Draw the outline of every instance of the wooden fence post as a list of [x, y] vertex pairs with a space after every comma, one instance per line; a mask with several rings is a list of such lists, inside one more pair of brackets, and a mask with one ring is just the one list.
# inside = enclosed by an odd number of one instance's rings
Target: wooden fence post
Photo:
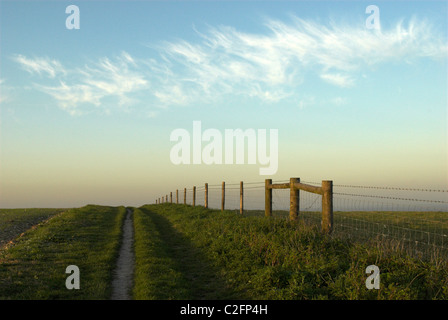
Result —
[[178, 189], [176, 189], [176, 204], [180, 203], [178, 201]]
[[168, 203], [168, 193], [166, 196], [166, 203]]
[[272, 188], [270, 187], [272, 183], [272, 179], [265, 179], [265, 216], [269, 217], [272, 216]]
[[206, 208], [208, 208], [208, 183], [205, 183], [205, 196], [204, 203], [205, 201], [204, 206]]
[[193, 186], [193, 197], [192, 204], [194, 208], [195, 205], [196, 191], [196, 186]]
[[170, 203], [172, 203], [172, 192], [170, 192]]
[[222, 192], [221, 207], [221, 211], [224, 211], [225, 207], [225, 183], [223, 180], [222, 185]]
[[290, 208], [289, 217], [291, 221], [294, 221], [298, 219], [299, 211], [299, 202], [300, 204], [299, 197], [299, 189], [294, 187], [294, 183], [299, 182], [300, 182], [300, 178], [290, 178]]
[[186, 188], [184, 188], [184, 204], [186, 204]]
[[240, 214], [243, 214], [243, 181], [240, 181]]
[[333, 182], [325, 179], [322, 183], [322, 192], [323, 190], [322, 199], [322, 231], [327, 234], [331, 234], [333, 229]]

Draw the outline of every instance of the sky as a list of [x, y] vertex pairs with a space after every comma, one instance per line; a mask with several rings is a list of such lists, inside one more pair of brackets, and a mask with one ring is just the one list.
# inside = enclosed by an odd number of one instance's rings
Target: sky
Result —
[[[446, 1], [130, 1], [2, 1], [0, 5], [0, 208], [52, 207], [74, 207], [91, 203], [109, 205], [143, 205], [171, 191], [196, 185], [238, 182], [262, 182], [266, 179], [283, 180], [295, 177], [310, 181], [332, 180], [340, 184], [448, 189], [447, 152], [447, 106], [448, 10]], [[226, 164], [174, 164], [169, 154], [177, 142], [169, 139], [174, 130], [183, 129], [193, 135], [193, 121], [200, 121], [203, 131], [210, 129], [222, 134], [229, 129], [278, 130], [278, 168], [274, 174], [260, 175], [260, 163]], [[74, 11], [65, 11], [71, 4], [79, 8], [79, 29], [66, 27], [75, 22]], [[365, 9], [374, 4], [379, 14], [372, 22], [379, 28], [370, 28], [367, 22], [374, 12]]]

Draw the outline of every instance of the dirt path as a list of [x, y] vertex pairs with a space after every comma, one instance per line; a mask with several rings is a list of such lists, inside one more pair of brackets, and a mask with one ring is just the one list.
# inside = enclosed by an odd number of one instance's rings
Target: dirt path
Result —
[[135, 262], [133, 243], [134, 241], [134, 231], [132, 215], [133, 213], [132, 209], [127, 208], [127, 215], [123, 227], [123, 237], [116, 268], [114, 272], [112, 284], [112, 300], [131, 300], [132, 296], [131, 292], [133, 283], [134, 261]]

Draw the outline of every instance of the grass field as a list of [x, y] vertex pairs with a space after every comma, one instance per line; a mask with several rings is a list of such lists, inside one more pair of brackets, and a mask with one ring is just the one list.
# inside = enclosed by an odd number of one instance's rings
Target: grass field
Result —
[[[108, 299], [111, 292], [111, 277], [121, 238], [121, 227], [125, 214], [125, 207], [86, 206], [82, 208], [68, 210], [52, 219], [45, 224], [26, 233], [16, 241], [15, 245], [6, 250], [0, 251], [0, 299], [97, 299]], [[81, 290], [68, 290], [64, 284], [68, 275], [65, 271], [68, 265], [76, 265], [80, 268]]]
[[[266, 218], [254, 210], [242, 216], [231, 211], [224, 212], [186, 205], [162, 204], [134, 208], [135, 262], [133, 298], [139, 300], [154, 299], [158, 300], [283, 299], [448, 299], [448, 260], [425, 261], [408, 255], [397, 247], [380, 246], [377, 242], [360, 242], [341, 237], [322, 235], [318, 224]], [[0, 299], [109, 299], [111, 295], [111, 280], [117, 257], [126, 210], [125, 207], [88, 206], [50, 214], [53, 218], [24, 234], [8, 249], [0, 250]], [[80, 268], [81, 290], [67, 290], [65, 267], [74, 264]], [[379, 290], [367, 290], [366, 285], [366, 267], [373, 264], [380, 268], [381, 285]], [[400, 225], [392, 215], [369, 212], [363, 219], [370, 217], [377, 224]], [[345, 214], [346, 223], [352, 223], [362, 212]], [[432, 219], [446, 219], [435, 212]], [[345, 215], [340, 213], [334, 224]], [[277, 217], [285, 213], [273, 212]], [[14, 215], [8, 212], [10, 222]]]
[[[347, 212], [335, 211], [333, 215], [334, 219], [333, 236], [345, 239], [351, 239], [355, 241], [368, 242], [376, 241], [380, 246], [398, 247], [408, 253], [420, 258], [428, 260], [448, 259], [448, 212], [379, 211], [351, 211]], [[299, 215], [300, 219], [307, 224], [319, 226], [322, 218], [320, 212], [302, 211]], [[289, 211], [278, 210], [273, 212], [273, 217], [289, 219]], [[264, 216], [264, 211], [258, 210], [246, 211], [245, 215], [252, 216]]]
[[2, 247], [22, 233], [41, 222], [64, 211], [64, 209], [43, 209], [36, 208], [32, 209], [0, 209], [0, 248]]
[[[207, 277], [199, 282], [208, 288], [218, 282], [219, 294], [244, 299], [448, 299], [448, 271], [446, 262], [435, 264], [410, 257], [402, 252], [376, 246], [347, 241], [322, 235], [318, 227], [288, 222], [284, 219], [267, 219], [257, 216], [240, 216], [234, 213], [181, 205], [162, 204], [141, 207], [136, 213], [146, 219], [140, 221], [141, 229], [135, 231], [149, 242], [140, 248], [137, 237], [136, 248], [146, 253], [145, 262], [137, 267], [140, 281], [136, 283], [135, 298], [150, 298], [158, 295], [162, 287], [164, 297], [174, 299], [193, 298], [206, 290], [194, 286], [191, 280], [201, 276]], [[365, 285], [366, 277], [365, 268], [372, 264], [378, 265], [381, 273], [381, 290], [368, 290]], [[143, 288], [137, 283], [144, 283], [144, 279], [153, 279], [153, 272], [159, 272], [167, 277], [164, 282], [167, 286], [154, 284], [153, 290], [147, 286]], [[153, 229], [164, 230], [163, 235], [154, 233], [151, 240], [149, 234]], [[161, 255], [166, 259], [154, 264]], [[208, 276], [201, 273], [203, 269], [209, 270]], [[199, 256], [191, 262], [188, 257]], [[151, 245], [152, 251], [144, 250]], [[220, 279], [215, 282], [208, 279]], [[193, 250], [194, 254], [186, 254]]]

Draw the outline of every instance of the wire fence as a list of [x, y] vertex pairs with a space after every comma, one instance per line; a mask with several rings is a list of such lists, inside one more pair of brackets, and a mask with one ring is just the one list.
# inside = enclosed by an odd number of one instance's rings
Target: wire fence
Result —
[[[359, 185], [333, 184], [333, 229], [332, 236], [359, 241], [374, 241], [384, 247], [403, 250], [408, 253], [424, 259], [448, 258], [448, 190], [440, 189], [367, 186]], [[264, 216], [265, 210], [265, 182], [244, 182], [243, 187], [243, 205], [244, 215]], [[321, 225], [322, 220], [322, 195], [299, 191], [299, 219], [305, 223]], [[272, 189], [272, 211], [274, 217], [288, 219], [290, 204], [290, 189]], [[225, 183], [225, 209], [240, 212], [240, 183]], [[208, 184], [208, 207], [214, 209], [221, 209], [222, 197], [222, 184]], [[205, 205], [205, 186], [196, 186], [196, 205]], [[186, 203], [193, 205], [193, 188], [186, 188]], [[183, 197], [184, 189], [179, 189], [177, 203], [183, 203]], [[300, 182], [320, 187], [321, 182], [305, 181]], [[289, 183], [289, 180], [279, 180], [274, 183]], [[173, 202], [177, 202], [173, 195]]]

